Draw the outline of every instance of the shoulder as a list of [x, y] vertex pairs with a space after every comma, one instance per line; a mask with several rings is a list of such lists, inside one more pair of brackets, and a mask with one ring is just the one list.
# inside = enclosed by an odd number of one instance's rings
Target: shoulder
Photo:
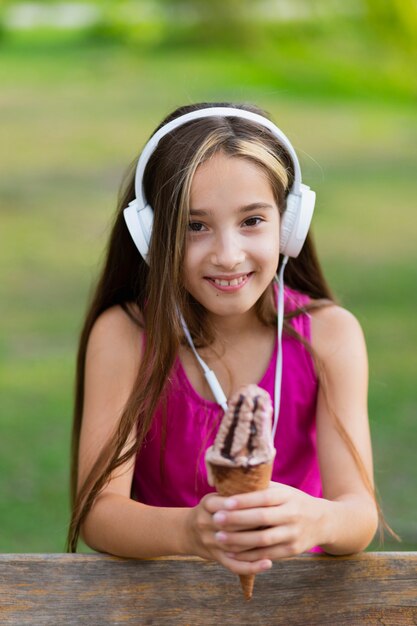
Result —
[[142, 350], [143, 334], [143, 330], [125, 311], [120, 305], [111, 307], [103, 312], [96, 320], [90, 333], [87, 349], [87, 361], [98, 361], [104, 362], [107, 366], [112, 363], [112, 369], [128, 364], [139, 365]]
[[358, 320], [351, 312], [337, 305], [331, 304], [311, 311], [311, 341], [313, 350], [324, 366], [334, 367], [338, 365], [349, 364], [356, 360], [358, 367], [367, 363], [365, 340], [361, 326]]
[[143, 330], [128, 314], [121, 306], [117, 305], [109, 308], [99, 315], [94, 324], [90, 333], [89, 344], [99, 347], [104, 347], [108, 345], [115, 347], [115, 343], [122, 342], [122, 344], [128, 343], [132, 341], [136, 341], [141, 338], [143, 334]]

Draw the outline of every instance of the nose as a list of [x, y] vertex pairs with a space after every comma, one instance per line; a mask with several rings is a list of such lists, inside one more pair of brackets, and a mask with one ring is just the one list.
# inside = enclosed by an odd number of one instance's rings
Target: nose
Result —
[[228, 230], [219, 232], [215, 239], [211, 259], [213, 265], [226, 270], [232, 270], [245, 260], [245, 250], [242, 248], [239, 236], [235, 233]]

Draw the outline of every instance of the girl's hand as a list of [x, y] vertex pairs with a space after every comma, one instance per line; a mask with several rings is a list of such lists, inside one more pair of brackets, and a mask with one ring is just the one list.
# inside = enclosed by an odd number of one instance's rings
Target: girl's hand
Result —
[[323, 521], [328, 501], [313, 497], [297, 489], [278, 483], [272, 483], [267, 490], [247, 493], [224, 499], [212, 517], [212, 523], [217, 531], [212, 539], [216, 546], [216, 550], [223, 549], [225, 557], [239, 563], [271, 561], [280, 558], [294, 556], [324, 542]]
[[[236, 574], [257, 574], [272, 568], [272, 561], [268, 558], [253, 558], [245, 559], [241, 550], [238, 560], [234, 555], [230, 556], [225, 553], [229, 548], [222, 539], [218, 531], [226, 526], [215, 521], [217, 515], [222, 519], [230, 513], [236, 515], [237, 511], [230, 512], [229, 501], [232, 501], [232, 508], [236, 509], [233, 503], [235, 499], [221, 497], [216, 493], [211, 493], [203, 497], [196, 507], [190, 509], [187, 521], [187, 540], [190, 546], [191, 553], [204, 558], [217, 561]], [[229, 530], [235, 530], [235, 522], [225, 524]]]

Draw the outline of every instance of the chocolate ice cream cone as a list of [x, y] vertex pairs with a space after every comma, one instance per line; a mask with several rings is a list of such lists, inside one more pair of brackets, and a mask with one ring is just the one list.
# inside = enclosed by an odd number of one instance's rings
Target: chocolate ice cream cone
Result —
[[[230, 400], [228, 409], [222, 419], [214, 443], [206, 452], [205, 457], [209, 484], [215, 487], [220, 495], [226, 497], [266, 489], [269, 485], [272, 473], [275, 452], [271, 431], [272, 405], [268, 392], [255, 385], [249, 385], [240, 389]], [[240, 579], [245, 598], [249, 600], [252, 595], [255, 575], [241, 575]]]
[[[246, 467], [227, 467], [210, 463], [210, 467], [214, 481], [214, 485], [217, 491], [221, 496], [228, 497], [233, 495], [266, 489], [269, 485], [272, 473], [273, 462]], [[243, 592], [246, 599], [250, 600], [252, 596], [255, 578], [255, 575], [250, 574], [239, 576]]]

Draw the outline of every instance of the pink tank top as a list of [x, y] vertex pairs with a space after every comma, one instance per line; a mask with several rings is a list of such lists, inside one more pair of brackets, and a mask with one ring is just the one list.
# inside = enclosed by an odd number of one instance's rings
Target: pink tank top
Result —
[[[151, 428], [137, 457], [132, 490], [135, 499], [149, 505], [165, 507], [191, 507], [196, 505], [204, 495], [214, 490], [208, 483], [204, 459], [205, 451], [213, 442], [222, 414], [221, 408], [215, 402], [202, 398], [191, 385], [178, 357], [171, 376], [172, 384], [167, 395], [166, 412], [161, 405], [156, 411]], [[316, 447], [316, 430], [315, 417], [318, 385], [312, 358], [308, 351], [297, 339], [290, 337], [284, 333], [282, 342], [283, 360], [282, 394], [279, 418], [275, 440], [276, 452], [272, 480], [295, 487], [313, 496], [320, 497], [322, 493]], [[273, 402], [277, 347], [276, 341], [270, 362], [258, 385], [268, 391]], [[310, 299], [306, 296], [286, 287], [285, 292], [285, 312], [304, 306]], [[302, 312], [291, 320], [293, 328], [310, 343], [310, 316]]]

